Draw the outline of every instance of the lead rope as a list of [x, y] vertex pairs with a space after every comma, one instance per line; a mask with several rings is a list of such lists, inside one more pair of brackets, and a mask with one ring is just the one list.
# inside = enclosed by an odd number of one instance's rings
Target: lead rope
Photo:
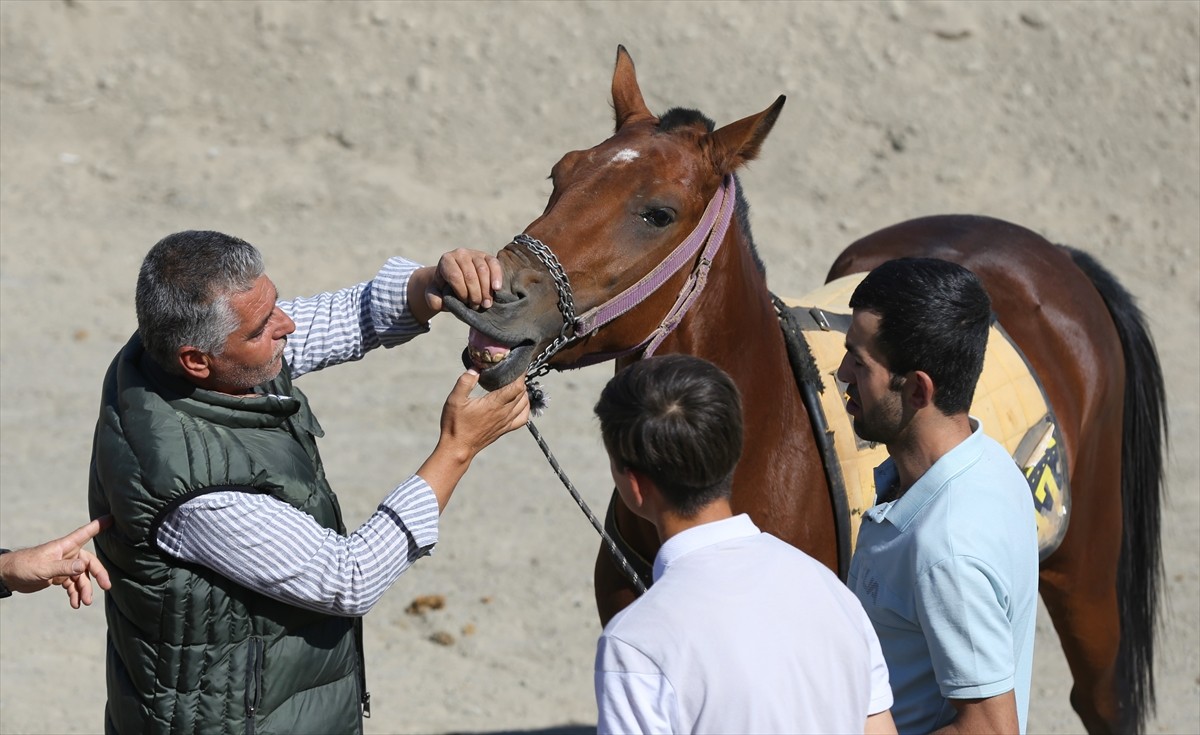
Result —
[[[559, 298], [558, 307], [564, 319], [559, 336], [533, 360], [525, 377], [526, 388], [536, 416], [544, 407], [548, 398], [536, 379], [549, 372], [548, 362], [551, 357], [576, 339], [577, 335], [569, 334], [576, 322], [571, 287], [565, 271], [551, 250], [541, 242], [525, 234], [519, 234], [512, 241], [524, 246], [545, 265], [555, 283]], [[646, 586], [571, 482], [557, 461], [531, 418], [526, 425], [550, 465], [604, 542], [614, 560], [633, 584], [639, 595], [646, 591]]]
[[551, 466], [557, 475], [603, 540], [614, 560], [633, 584], [640, 596], [646, 591], [646, 587], [638, 574], [633, 568], [587, 505], [569, 479], [556, 460], [533, 421], [529, 420], [526, 425]]

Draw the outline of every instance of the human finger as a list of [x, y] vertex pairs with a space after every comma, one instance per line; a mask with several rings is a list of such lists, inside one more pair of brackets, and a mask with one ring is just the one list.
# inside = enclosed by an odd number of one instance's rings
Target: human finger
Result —
[[424, 297], [427, 305], [433, 313], [437, 313], [443, 311], [444, 304], [444, 300], [440, 291], [432, 285], [424, 291]]
[[[48, 580], [52, 584], [62, 584], [64, 579], [78, 576], [85, 573], [87, 569], [87, 561], [78, 557], [65, 558], [67, 559], [48, 560], [43, 563], [38, 571], [39, 575]], [[80, 550], [80, 554], [87, 553]]]
[[506, 431], [510, 431], [523, 425], [527, 422], [529, 413], [529, 400], [527, 388], [523, 379], [519, 378], [491, 393], [485, 398], [491, 399], [507, 409], [505, 416]]
[[500, 290], [503, 286], [503, 268], [498, 258], [493, 255], [486, 255], [485, 260], [488, 270], [488, 275], [490, 287], [492, 292]]
[[483, 293], [477, 261], [482, 254], [460, 248], [443, 255], [439, 262], [439, 274], [444, 283], [451, 289], [458, 298], [473, 307], [480, 306], [483, 301]]
[[469, 397], [471, 392], [479, 382], [479, 373], [473, 369], [468, 369], [459, 376], [448, 398], [448, 402], [453, 401], [457, 403], [465, 402]]
[[72, 580], [72, 583], [78, 597], [79, 602], [90, 607], [94, 598], [91, 581], [87, 574], [82, 574]]
[[97, 535], [102, 530], [110, 526], [112, 522], [112, 517], [108, 515], [97, 518], [82, 526], [58, 540], [65, 543], [71, 547], [76, 548], [81, 547]]
[[508, 403], [518, 400], [521, 394], [527, 394], [525, 382], [520, 376], [518, 378], [492, 391], [488, 394], [488, 398], [494, 402], [499, 403]]
[[490, 308], [493, 302], [491, 296], [492, 290], [491, 283], [490, 270], [485, 261], [476, 261], [474, 265], [479, 286], [479, 305], [484, 309]]
[[527, 424], [529, 420], [531, 409], [529, 398], [527, 393], [514, 404], [515, 412], [512, 420], [510, 424], [510, 430], [516, 429]]
[[85, 550], [80, 550], [80, 559], [86, 564], [85, 573], [95, 579], [97, 583], [102, 589], [107, 590], [111, 588], [111, 582], [109, 574], [107, 570], [95, 555]]
[[476, 259], [475, 266], [478, 272], [481, 288], [481, 306], [486, 309], [492, 306], [494, 293], [503, 286], [503, 277], [502, 268], [498, 259], [491, 255], [483, 255], [483, 257]]
[[[82, 594], [77, 581], [82, 577], [77, 577], [73, 578], [68, 578], [60, 584], [67, 592], [70, 605], [73, 609], [79, 609], [82, 596]], [[88, 598], [90, 605], [90, 594]]]

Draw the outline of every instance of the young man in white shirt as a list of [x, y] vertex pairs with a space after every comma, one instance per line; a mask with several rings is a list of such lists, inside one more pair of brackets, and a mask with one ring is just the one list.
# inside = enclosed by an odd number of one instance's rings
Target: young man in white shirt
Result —
[[731, 508], [732, 476], [743, 444], [741, 401], [733, 381], [715, 365], [695, 357], [672, 355], [644, 359], [621, 371], [608, 383], [595, 407], [618, 492], [630, 509], [654, 524], [663, 543], [655, 559], [652, 587], [607, 624], [599, 641], [595, 669], [599, 733], [707, 733], [895, 732], [889, 710], [893, 698], [878, 639], [859, 601], [827, 568], [783, 541], [759, 530], [746, 514], [734, 515]]

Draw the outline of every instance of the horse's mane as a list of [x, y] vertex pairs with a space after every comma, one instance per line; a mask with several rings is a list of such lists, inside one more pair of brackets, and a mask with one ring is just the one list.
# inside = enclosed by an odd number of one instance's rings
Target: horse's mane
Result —
[[[675, 129], [702, 125], [710, 134], [715, 128], [715, 122], [698, 110], [687, 108], [675, 107], [668, 110], [659, 120], [658, 131], [662, 133], [668, 133]], [[749, 245], [750, 253], [758, 269], [765, 277], [766, 273], [765, 265], [759, 255], [754, 241], [749, 218], [749, 206], [744, 197], [739, 178], [734, 174], [737, 184], [735, 210], [738, 225], [744, 234]]]
[[715, 129], [715, 122], [698, 110], [687, 108], [675, 107], [670, 109], [659, 118], [658, 132], [666, 133], [680, 127], [691, 127], [698, 124], [703, 125], [707, 132], [712, 133]]

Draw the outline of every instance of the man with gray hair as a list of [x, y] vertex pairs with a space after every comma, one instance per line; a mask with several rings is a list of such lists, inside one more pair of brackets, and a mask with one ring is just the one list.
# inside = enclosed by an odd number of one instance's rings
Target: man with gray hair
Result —
[[359, 733], [370, 702], [364, 675], [361, 619], [399, 575], [437, 543], [439, 515], [474, 457], [497, 438], [525, 423], [529, 406], [522, 380], [475, 399], [470, 394], [479, 377], [471, 370], [461, 375], [444, 404], [437, 447], [417, 471], [388, 494], [365, 524], [347, 535], [336, 496], [327, 482], [315, 440], [324, 433], [293, 379], [306, 373], [362, 358], [370, 349], [398, 346], [428, 330], [428, 320], [442, 309], [442, 293], [452, 293], [473, 307], [487, 308], [503, 274], [495, 257], [462, 248], [445, 254], [433, 268], [392, 257], [371, 281], [315, 297], [280, 301], [256, 247], [223, 233], [187, 231], [163, 238], [146, 256], [137, 283], [138, 329], [107, 372], [93, 447], [89, 495], [92, 516], [112, 514], [114, 526], [96, 539], [96, 548], [112, 579], [106, 602], [108, 625], [106, 733], [208, 732]]

